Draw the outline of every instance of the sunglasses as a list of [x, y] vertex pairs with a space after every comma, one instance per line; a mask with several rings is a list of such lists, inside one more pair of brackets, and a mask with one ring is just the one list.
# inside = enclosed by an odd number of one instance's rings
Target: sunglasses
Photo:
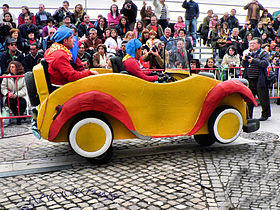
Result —
[[14, 43], [9, 44], [12, 46], [16, 46], [18, 44]]
[[50, 34], [54, 34], [56, 32], [50, 32]]

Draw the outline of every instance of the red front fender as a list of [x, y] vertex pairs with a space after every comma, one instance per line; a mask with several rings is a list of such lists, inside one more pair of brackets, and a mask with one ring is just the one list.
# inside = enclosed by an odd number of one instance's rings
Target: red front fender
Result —
[[92, 111], [92, 110], [108, 114], [119, 120], [121, 122], [130, 130], [135, 130], [133, 123], [130, 117], [123, 104], [122, 104], [116, 99], [108, 94], [97, 91], [90, 91], [88, 92], [79, 94], [73, 97], [65, 103], [64, 103], [61, 111], [52, 123], [50, 127], [48, 139], [50, 140], [54, 140], [65, 123], [72, 117], [82, 112], [87, 111]]
[[220, 83], [218, 83], [208, 94], [205, 100], [198, 120], [192, 130], [189, 132], [188, 136], [194, 135], [197, 131], [201, 129], [209, 118], [220, 102], [226, 97], [234, 93], [239, 93], [245, 101], [246, 102], [253, 102], [257, 107], [257, 103], [250, 89], [244, 85], [244, 84], [237, 80], [230, 80]]

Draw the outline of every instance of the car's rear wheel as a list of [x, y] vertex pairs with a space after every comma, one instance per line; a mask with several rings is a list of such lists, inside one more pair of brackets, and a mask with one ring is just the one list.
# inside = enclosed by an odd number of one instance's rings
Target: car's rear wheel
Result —
[[232, 107], [228, 106], [223, 106], [216, 109], [211, 116], [208, 122], [208, 126], [209, 132], [213, 139], [218, 142], [223, 144], [227, 144], [232, 142], [237, 139], [241, 132], [243, 127], [243, 119], [241, 113], [236, 109]]
[[69, 134], [69, 143], [72, 149], [78, 154], [83, 157], [88, 158], [89, 161], [96, 164], [101, 164], [106, 163], [110, 161], [112, 156], [112, 145], [113, 135], [112, 130], [109, 123], [105, 119], [94, 117], [86, 117], [81, 119], [76, 120], [73, 125]]
[[215, 139], [213, 139], [211, 135], [207, 134], [202, 134], [200, 135], [194, 135], [194, 138], [197, 143], [202, 146], [209, 146], [215, 143]]

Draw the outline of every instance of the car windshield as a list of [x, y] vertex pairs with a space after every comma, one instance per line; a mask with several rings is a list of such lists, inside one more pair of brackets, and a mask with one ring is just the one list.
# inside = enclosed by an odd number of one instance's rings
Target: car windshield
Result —
[[186, 39], [181, 38], [177, 38], [173, 40], [169, 40], [169, 41], [165, 43], [165, 54], [166, 52], [165, 59], [165, 68], [172, 69], [188, 69], [190, 68], [189, 64], [190, 62], [190, 58], [187, 45], [188, 45]]

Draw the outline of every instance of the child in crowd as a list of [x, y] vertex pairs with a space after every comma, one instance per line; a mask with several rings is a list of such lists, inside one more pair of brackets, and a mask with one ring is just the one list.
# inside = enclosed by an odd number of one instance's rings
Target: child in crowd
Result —
[[151, 48], [154, 42], [155, 41], [159, 39], [156, 39], [157, 33], [156, 31], [152, 30], [149, 32], [149, 36], [150, 34], [148, 41], [147, 39], [146, 45], [150, 48]]
[[175, 31], [174, 36], [175, 38], [178, 37], [178, 30], [181, 29], [185, 29], [186, 27], [186, 26], [183, 20], [182, 16], [178, 16], [177, 21], [178, 22], [174, 25], [174, 29]]
[[216, 24], [219, 22], [218, 17], [218, 15], [216, 14], [214, 14], [212, 19], [209, 23], [209, 27], [208, 40], [212, 39], [211, 38], [211, 33], [215, 28]]
[[143, 30], [145, 29], [142, 21], [138, 21], [136, 24], [136, 26], [133, 31], [134, 35], [135, 38], [140, 39], [141, 35]]

